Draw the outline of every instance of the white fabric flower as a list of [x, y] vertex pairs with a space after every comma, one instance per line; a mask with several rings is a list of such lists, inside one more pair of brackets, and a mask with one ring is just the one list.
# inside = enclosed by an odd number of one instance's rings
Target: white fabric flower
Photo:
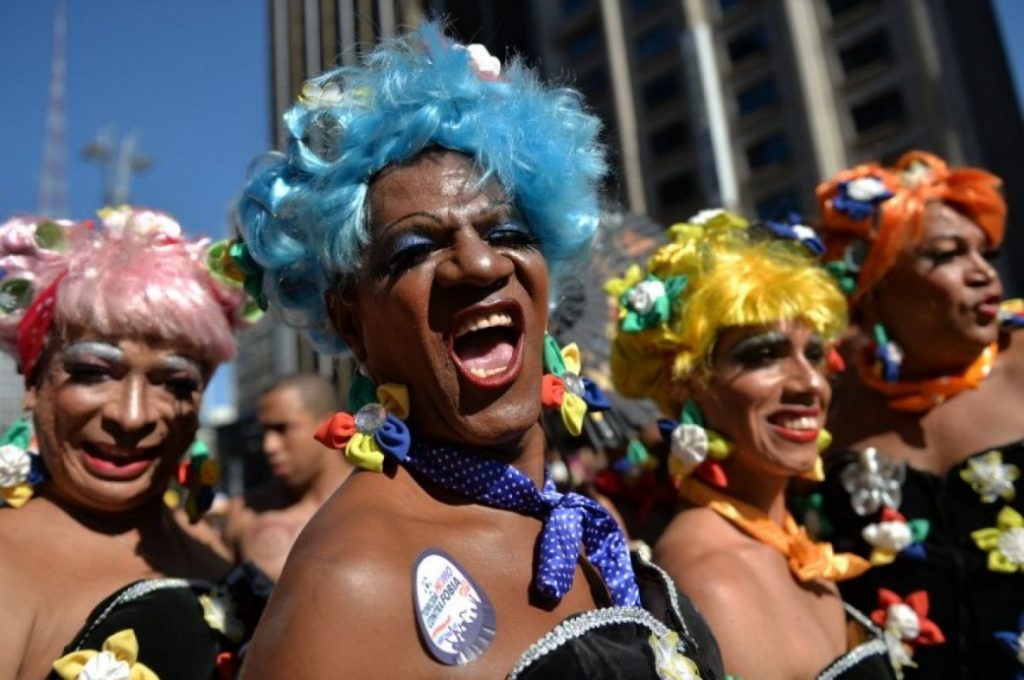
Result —
[[77, 680], [130, 680], [131, 674], [131, 667], [126, 661], [120, 660], [111, 651], [102, 651], [89, 659], [77, 676]]
[[688, 223], [694, 225], [703, 226], [721, 215], [725, 214], [724, 209], [718, 208], [706, 209], [700, 211], [687, 220]]
[[906, 466], [904, 462], [890, 460], [872, 446], [858, 452], [858, 460], [847, 465], [840, 474], [840, 480], [844, 489], [850, 496], [851, 506], [858, 515], [866, 516], [886, 505], [898, 510], [902, 500], [902, 487], [906, 474]]
[[868, 176], [850, 180], [846, 185], [846, 192], [849, 197], [855, 200], [863, 202], [869, 202], [888, 193], [888, 190], [880, 178]]
[[706, 431], [702, 426], [690, 424], [680, 424], [673, 431], [671, 435], [671, 455], [677, 458], [687, 468], [693, 468], [703, 463], [707, 456], [709, 443]]
[[921, 633], [919, 616], [909, 605], [902, 603], [894, 603], [887, 608], [886, 615], [885, 630], [900, 640], [912, 640], [918, 637]]
[[889, 521], [872, 524], [865, 527], [862, 532], [863, 539], [874, 547], [895, 553], [899, 552], [911, 544], [913, 540], [908, 523], [895, 521]]
[[470, 44], [464, 48], [469, 52], [470, 62], [476, 74], [480, 80], [487, 81], [495, 81], [500, 78], [502, 66], [501, 61], [496, 57], [490, 54], [486, 47], [481, 44]]
[[1024, 566], [1024, 528], [1020, 527], [1011, 527], [1003, 531], [998, 538], [997, 549], [1011, 561], [1018, 566]]
[[159, 235], [174, 239], [181, 238], [182, 230], [178, 222], [165, 213], [149, 210], [139, 210], [132, 215], [128, 225], [133, 233], [140, 235]]
[[659, 280], [651, 279], [647, 279], [633, 286], [627, 294], [627, 300], [629, 305], [632, 310], [639, 314], [647, 314], [653, 309], [658, 299], [663, 298], [666, 294], [665, 285]]
[[27, 451], [12, 444], [0, 445], [0, 487], [13, 487], [23, 483], [27, 480], [31, 470], [31, 458]]
[[1017, 639], [1017, 658], [1020, 664], [1024, 665], [1024, 630]]

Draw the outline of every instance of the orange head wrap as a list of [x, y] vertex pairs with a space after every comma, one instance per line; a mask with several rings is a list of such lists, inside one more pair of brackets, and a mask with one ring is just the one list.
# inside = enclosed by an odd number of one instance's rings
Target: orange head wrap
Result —
[[994, 248], [1001, 243], [1005, 227], [1006, 203], [1000, 192], [1001, 179], [977, 168], [949, 168], [941, 158], [923, 151], [912, 151], [903, 155], [892, 167], [864, 164], [840, 172], [816, 188], [816, 197], [822, 216], [820, 228], [826, 242], [825, 262], [846, 263], [833, 271], [856, 279], [849, 278], [844, 288], [854, 304], [883, 277], [893, 265], [904, 245], [920, 239], [925, 204], [932, 200], [946, 203], [969, 218], [983, 230]]

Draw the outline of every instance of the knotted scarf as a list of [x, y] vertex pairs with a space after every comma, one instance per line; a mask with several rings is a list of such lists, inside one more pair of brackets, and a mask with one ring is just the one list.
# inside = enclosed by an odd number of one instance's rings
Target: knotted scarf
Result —
[[540, 491], [530, 478], [512, 466], [498, 461], [464, 452], [452, 447], [413, 442], [407, 458], [401, 463], [446, 490], [457, 493], [481, 504], [534, 517], [543, 521], [538, 562], [534, 579], [534, 588], [543, 598], [558, 601], [571, 589], [582, 543], [587, 559], [600, 573], [615, 605], [634, 606], [639, 604], [639, 593], [624, 536], [615, 520], [600, 504], [579, 494], [558, 492], [548, 473]]
[[870, 563], [862, 558], [851, 553], [834, 553], [830, 543], [815, 543], [787, 511], [781, 527], [760, 510], [692, 478], [680, 490], [681, 496], [697, 505], [710, 508], [734, 524], [748, 535], [782, 553], [787, 559], [790, 570], [800, 582], [806, 582], [819, 578], [836, 581], [846, 580], [858, 576], [870, 567]]

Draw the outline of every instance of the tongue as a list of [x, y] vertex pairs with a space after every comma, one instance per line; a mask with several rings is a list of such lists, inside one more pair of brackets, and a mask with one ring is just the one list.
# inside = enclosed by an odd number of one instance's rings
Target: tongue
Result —
[[511, 362], [515, 346], [507, 339], [505, 332], [493, 331], [481, 331], [468, 334], [459, 339], [456, 344], [456, 351], [459, 359], [463, 365], [470, 369], [494, 370], [507, 367]]

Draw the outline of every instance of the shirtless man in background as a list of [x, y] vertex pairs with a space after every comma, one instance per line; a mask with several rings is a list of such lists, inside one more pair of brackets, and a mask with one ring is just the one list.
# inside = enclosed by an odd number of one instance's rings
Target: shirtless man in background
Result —
[[283, 379], [263, 395], [259, 404], [258, 418], [263, 432], [262, 445], [273, 480], [240, 497], [232, 498], [225, 523], [224, 537], [238, 559], [252, 561], [275, 581], [279, 576], [290, 548], [304, 526], [320, 506], [348, 476], [352, 469], [340, 452], [326, 448], [314, 439], [314, 433], [322, 419], [342, 408], [334, 386], [321, 376], [313, 374], [297, 374]]

